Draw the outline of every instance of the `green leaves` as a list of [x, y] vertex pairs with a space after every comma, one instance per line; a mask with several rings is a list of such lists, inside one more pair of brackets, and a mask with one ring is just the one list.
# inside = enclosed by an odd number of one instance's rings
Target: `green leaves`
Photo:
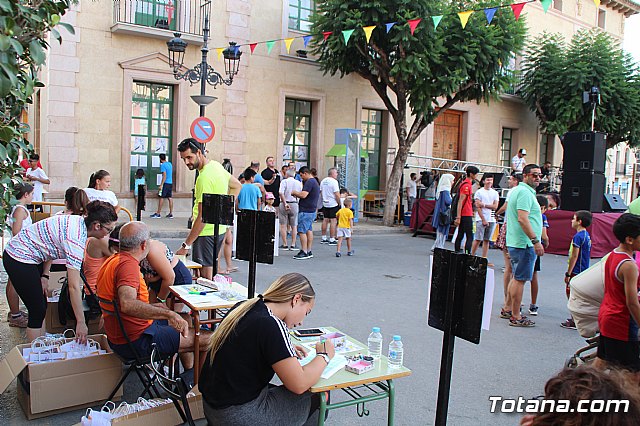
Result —
[[568, 45], [559, 34], [543, 34], [533, 40], [523, 66], [524, 82], [520, 92], [524, 100], [536, 114], [544, 131], [548, 133], [563, 134], [568, 131], [585, 131], [591, 128], [591, 105], [582, 103], [582, 93], [594, 86], [599, 87], [601, 92], [601, 103], [596, 109], [595, 129], [609, 134], [607, 139], [609, 147], [621, 142], [627, 142], [634, 147], [640, 145], [640, 87], [637, 66], [628, 55], [624, 54], [619, 45], [604, 32], [583, 30], [576, 33]]
[[0, 0], [0, 217], [5, 217], [12, 204], [16, 204], [12, 190], [13, 182], [21, 180], [16, 162], [20, 149], [26, 156], [33, 149], [24, 138], [29, 126], [21, 120], [22, 113], [33, 103], [31, 97], [36, 89], [44, 85], [37, 80], [37, 74], [41, 65], [46, 61], [47, 33], [52, 30], [52, 37], [61, 41], [60, 33], [53, 26], [63, 27], [73, 34], [73, 27], [60, 21], [69, 6], [69, 0], [42, 0], [34, 3], [21, 0]]

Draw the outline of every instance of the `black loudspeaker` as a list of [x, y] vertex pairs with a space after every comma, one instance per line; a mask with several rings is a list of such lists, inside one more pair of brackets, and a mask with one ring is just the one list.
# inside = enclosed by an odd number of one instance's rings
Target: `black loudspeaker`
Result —
[[579, 172], [568, 172], [564, 171], [560, 195], [561, 197], [561, 206], [562, 210], [570, 211], [585, 210], [595, 213], [603, 212], [603, 203], [606, 184], [606, 179], [604, 175], [599, 173]]
[[604, 194], [604, 211], [609, 212], [625, 212], [628, 208], [626, 204], [623, 200], [621, 196], [617, 194]]
[[563, 159], [563, 172], [586, 172], [605, 173], [606, 145], [606, 134], [599, 132], [567, 132], [564, 136], [562, 143], [564, 152]]
[[[499, 189], [504, 188], [500, 185], [505, 177], [505, 173], [502, 173], [498, 172], [496, 173], [491, 173], [493, 176], [493, 181], [492, 188], [497, 189]], [[507, 179], [508, 181], [508, 177], [506, 177]]]

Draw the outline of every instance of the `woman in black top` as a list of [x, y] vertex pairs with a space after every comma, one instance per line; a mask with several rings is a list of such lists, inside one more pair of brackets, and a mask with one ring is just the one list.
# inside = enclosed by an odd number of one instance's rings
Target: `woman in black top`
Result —
[[[222, 322], [212, 337], [210, 350], [203, 366], [199, 386], [203, 396], [205, 414], [209, 424], [230, 426], [257, 425], [300, 425], [317, 423], [317, 410], [319, 401], [312, 402], [312, 394], [306, 391], [318, 381], [329, 360], [334, 356], [334, 349], [330, 341], [316, 345], [317, 356], [303, 368], [297, 358], [307, 355], [303, 347], [291, 345], [288, 329], [301, 324], [314, 306], [315, 292], [306, 277], [297, 273], [290, 273], [279, 278], [262, 294], [236, 306]], [[275, 372], [285, 386], [268, 386]]]

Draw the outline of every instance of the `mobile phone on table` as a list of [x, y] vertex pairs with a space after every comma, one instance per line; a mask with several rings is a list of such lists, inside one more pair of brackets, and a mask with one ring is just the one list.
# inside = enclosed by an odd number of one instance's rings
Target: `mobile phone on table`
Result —
[[294, 330], [294, 334], [299, 337], [307, 337], [320, 336], [324, 334], [325, 334], [321, 329], [315, 328], [311, 328], [309, 329], [298, 329]]

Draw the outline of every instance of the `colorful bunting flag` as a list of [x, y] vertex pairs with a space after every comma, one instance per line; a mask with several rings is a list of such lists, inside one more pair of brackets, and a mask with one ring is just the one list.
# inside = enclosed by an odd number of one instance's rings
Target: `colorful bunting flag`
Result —
[[601, 1], [599, 0], [594, 0], [594, 4], [595, 4], [598, 9], [601, 3]]
[[334, 32], [331, 31], [325, 31], [327, 32], [323, 32], [323, 36], [325, 42], [329, 36]]
[[215, 49], [217, 53], [217, 59], [220, 60], [220, 58], [224, 50], [224, 48], [217, 48]]
[[495, 7], [493, 8], [488, 8], [484, 9], [485, 14], [488, 24], [490, 25], [492, 21], [497, 10], [497, 8]]
[[311, 35], [308, 35], [303, 37], [304, 47], [307, 48], [308, 44], [310, 41], [312, 37]]
[[544, 12], [546, 13], [551, 5], [553, 1], [554, 0], [541, 0], [541, 2]]
[[350, 38], [354, 31], [354, 29], [350, 29], [352, 30], [343, 30], [342, 33], [345, 43], [347, 45]]
[[420, 17], [415, 19], [412, 19], [407, 21], [409, 25], [411, 33], [411, 35], [413, 35], [416, 28], [421, 21]]
[[249, 44], [249, 45], [251, 53], [252, 54], [253, 54], [256, 47], [258, 43], [253, 43]]
[[290, 49], [292, 44], [294, 40], [294, 38], [288, 38], [284, 40], [287, 52], [288, 55], [290, 53]]
[[395, 22], [390, 23], [385, 24], [386, 26], [386, 32], [389, 33], [390, 29], [397, 23]]
[[459, 12], [458, 15], [460, 19], [463, 30], [465, 28], [467, 23], [470, 16], [473, 12], [473, 10], [469, 11]]
[[438, 29], [437, 28], [442, 18], [442, 15], [438, 15], [440, 16], [432, 16], [433, 23], [434, 25], [434, 29]]
[[273, 47], [274, 47], [275, 43], [274, 39], [273, 41], [268, 41], [266, 42], [267, 48], [267, 54], [270, 54]]
[[522, 2], [524, 3], [519, 3], [511, 4], [511, 7], [513, 11], [516, 21], [518, 20], [521, 13], [526, 3]]
[[368, 44], [373, 30], [375, 29], [375, 25], [373, 26], [371, 26], [363, 27], [364, 33], [365, 31], [366, 39], [367, 42]]

